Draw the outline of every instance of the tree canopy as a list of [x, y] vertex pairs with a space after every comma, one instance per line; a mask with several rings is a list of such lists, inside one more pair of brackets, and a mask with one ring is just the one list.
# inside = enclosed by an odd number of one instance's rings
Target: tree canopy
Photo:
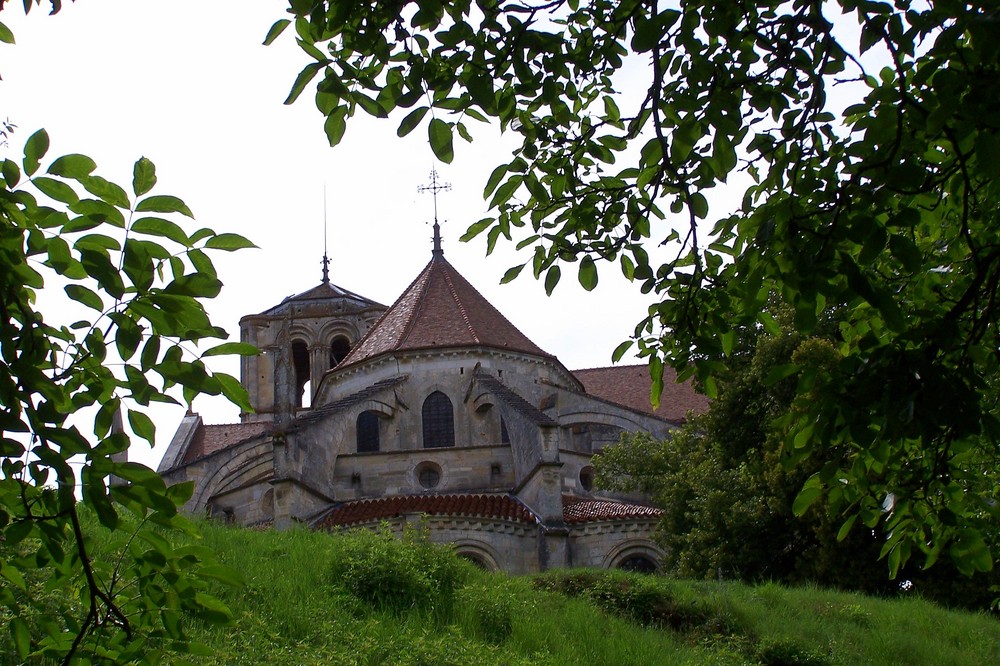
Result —
[[[19, 663], [158, 663], [163, 654], [197, 650], [183, 627], [188, 617], [219, 624], [231, 619], [227, 607], [208, 593], [211, 583], [239, 581], [238, 575], [217, 563], [212, 552], [198, 546], [172, 547], [171, 530], [197, 534], [192, 522], [178, 512], [193, 490], [193, 483], [167, 487], [158, 473], [124, 456], [134, 437], [154, 443], [155, 425], [145, 410], [154, 402], [190, 401], [199, 393], [222, 394], [246, 411], [251, 409], [244, 389], [233, 376], [211, 372], [203, 359], [217, 355], [258, 353], [250, 344], [222, 342], [229, 335], [210, 321], [202, 301], [216, 297], [222, 286], [210, 255], [253, 246], [243, 236], [202, 228], [189, 233], [183, 220], [194, 216], [181, 198], [156, 192], [155, 165], [145, 157], [136, 160], [129, 189], [101, 177], [93, 160], [79, 153], [49, 157], [49, 135], [40, 129], [26, 139], [21, 157], [0, 159], [0, 576], [0, 620], [10, 631], [0, 642], [2, 654]], [[94, 545], [102, 528], [116, 532], [124, 546]], [[16, 126], [5, 120], [0, 136], [3, 146]], [[0, 23], [0, 41], [13, 44], [14, 36]]]
[[656, 538], [664, 550], [663, 568], [682, 577], [739, 579], [750, 582], [775, 581], [792, 584], [810, 583], [880, 595], [913, 594], [948, 605], [984, 609], [994, 600], [997, 570], [966, 578], [947, 559], [926, 571], [914, 559], [900, 567], [897, 580], [889, 580], [878, 556], [886, 537], [880, 524], [871, 529], [842, 529], [841, 521], [816, 504], [797, 517], [794, 502], [806, 479], [842, 451], [817, 450], [790, 469], [781, 462], [789, 411], [796, 394], [796, 379], [768, 380], [774, 370], [790, 363], [816, 371], [838, 362], [836, 312], [823, 319], [811, 336], [793, 331], [793, 310], [774, 304], [767, 309], [779, 325], [778, 335], [750, 326], [741, 331], [728, 370], [717, 377], [719, 393], [706, 412], [688, 421], [669, 438], [660, 442], [643, 433], [628, 434], [593, 459], [599, 487], [617, 492], [643, 492], [663, 510]]
[[[830, 453], [795, 501], [799, 513], [822, 498], [848, 531], [858, 522], [890, 534], [881, 549], [892, 574], [915, 553], [928, 566], [947, 553], [967, 572], [993, 567], [987, 536], [995, 532], [1000, 506], [997, 487], [997, 291], [1000, 275], [997, 177], [1000, 173], [1000, 17], [994, 3], [983, 0], [762, 0], [515, 0], [372, 2], [289, 0], [290, 17], [276, 22], [264, 41], [269, 44], [291, 25], [302, 49], [314, 59], [297, 77], [287, 100], [292, 103], [313, 80], [328, 139], [336, 145], [359, 110], [377, 117], [397, 116], [400, 136], [423, 126], [437, 158], [452, 161], [456, 136], [472, 140], [471, 121], [492, 121], [523, 140], [513, 154], [500, 160], [484, 191], [495, 215], [471, 225], [465, 239], [485, 235], [488, 252], [503, 238], [533, 251], [531, 259], [507, 272], [508, 281], [527, 268], [551, 292], [567, 268], [590, 290], [611, 263], [657, 302], [638, 316], [634, 337], [615, 350], [615, 361], [633, 345], [648, 359], [657, 401], [665, 362], [715, 392], [715, 376], [731, 362], [740, 327], [777, 330], [764, 305], [775, 294], [793, 309], [795, 329], [810, 335], [827, 310], [838, 310], [837, 362], [819, 371], [788, 362], [770, 380], [796, 379], [783, 450], [787, 462]], [[738, 209], [724, 210], [715, 194], [724, 186], [737, 188]]]

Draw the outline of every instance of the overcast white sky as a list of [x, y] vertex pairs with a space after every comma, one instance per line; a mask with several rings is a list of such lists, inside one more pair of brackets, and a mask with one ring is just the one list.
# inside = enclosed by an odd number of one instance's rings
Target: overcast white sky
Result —
[[[24, 139], [43, 126], [53, 142], [47, 157], [78, 151], [97, 160], [99, 174], [128, 186], [133, 162], [144, 155], [157, 165], [157, 193], [181, 196], [195, 213], [193, 225], [245, 234], [261, 248], [216, 258], [225, 289], [208, 310], [237, 340], [240, 316], [263, 310], [320, 282], [323, 233], [323, 187], [327, 187], [329, 240], [333, 282], [389, 306], [430, 258], [432, 200], [416, 192], [435, 164], [423, 129], [400, 141], [395, 135], [398, 122], [356, 117], [340, 147], [330, 148], [308, 90], [293, 107], [282, 104], [293, 79], [308, 59], [293, 42], [291, 31], [270, 48], [260, 45], [270, 25], [285, 13], [284, 0], [81, 0], [65, 4], [57, 16], [47, 16], [45, 4], [24, 17], [19, 2], [10, 1], [0, 17], [15, 33], [16, 46], [0, 45], [0, 114], [19, 126], [6, 153], [17, 159]], [[572, 369], [609, 365], [612, 350], [629, 335], [651, 300], [622, 278], [617, 266], [601, 266], [597, 291], [584, 293], [569, 270], [551, 298], [527, 271], [514, 284], [499, 286], [500, 278], [516, 259], [510, 246], [485, 259], [485, 237], [464, 245], [457, 240], [470, 224], [488, 214], [481, 192], [491, 171], [511, 150], [494, 129], [481, 125], [473, 145], [457, 140], [455, 163], [438, 167], [441, 178], [454, 188], [439, 199], [446, 258], [531, 339]], [[155, 467], [184, 410], [157, 411], [158, 449], [139, 458]], [[194, 408], [211, 423], [236, 422], [237, 410], [224, 402], [199, 397]], [[217, 369], [238, 374], [238, 364], [219, 362]]]

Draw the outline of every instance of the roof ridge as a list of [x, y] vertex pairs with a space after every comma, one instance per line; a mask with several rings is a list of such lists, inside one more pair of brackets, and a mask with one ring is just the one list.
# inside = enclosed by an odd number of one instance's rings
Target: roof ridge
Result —
[[648, 363], [640, 363], [628, 364], [615, 363], [605, 366], [597, 366], [586, 368], [579, 368], [570, 370], [572, 373], [596, 370], [621, 369], [628, 368], [639, 368], [648, 367]]
[[397, 301], [397, 303], [403, 299], [416, 284], [418, 280], [426, 275], [426, 279], [417, 287], [418, 291], [415, 295], [416, 299], [416, 306], [411, 310], [402, 330], [392, 349], [399, 349], [402, 345], [404, 340], [410, 333], [414, 324], [418, 319], [419, 312], [425, 307], [424, 299], [430, 280], [430, 273], [434, 264], [439, 259], [435, 255], [432, 259], [409, 287], [403, 293]]
[[[481, 344], [482, 340], [472, 323], [469, 317], [464, 303], [459, 296], [455, 287], [450, 271], [444, 270], [444, 278], [454, 301], [457, 305], [460, 313], [473, 339], [476, 344]], [[447, 268], [453, 268], [447, 260], [441, 258]]]

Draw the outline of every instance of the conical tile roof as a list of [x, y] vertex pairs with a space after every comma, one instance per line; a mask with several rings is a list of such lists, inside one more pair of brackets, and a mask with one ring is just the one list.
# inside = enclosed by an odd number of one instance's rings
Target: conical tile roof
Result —
[[553, 358], [526, 337], [473, 287], [441, 254], [436, 252], [432, 259], [396, 302], [389, 308], [342, 362], [337, 369], [389, 352], [443, 348], [481, 346]]

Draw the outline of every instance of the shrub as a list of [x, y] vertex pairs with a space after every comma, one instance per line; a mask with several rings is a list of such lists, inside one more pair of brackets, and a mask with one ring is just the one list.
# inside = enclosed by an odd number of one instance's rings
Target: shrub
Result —
[[614, 571], [583, 570], [581, 571], [548, 573], [535, 579], [534, 584], [536, 588], [556, 592], [573, 597], [584, 597], [606, 612], [621, 616], [642, 625], [669, 628], [679, 632], [719, 635], [739, 634], [740, 630], [729, 617], [701, 600], [694, 598], [680, 598], [674, 595], [665, 579]]
[[761, 643], [757, 649], [757, 658], [763, 666], [827, 666], [830, 662], [826, 657], [792, 641], [784, 640], [772, 640]]
[[463, 583], [468, 574], [468, 567], [458, 559], [449, 548], [430, 543], [418, 530], [406, 529], [401, 539], [397, 539], [387, 526], [378, 531], [360, 530], [345, 536], [340, 549], [331, 566], [332, 581], [353, 595], [381, 610], [400, 612], [412, 609], [431, 610], [445, 610], [451, 603], [454, 591]]

